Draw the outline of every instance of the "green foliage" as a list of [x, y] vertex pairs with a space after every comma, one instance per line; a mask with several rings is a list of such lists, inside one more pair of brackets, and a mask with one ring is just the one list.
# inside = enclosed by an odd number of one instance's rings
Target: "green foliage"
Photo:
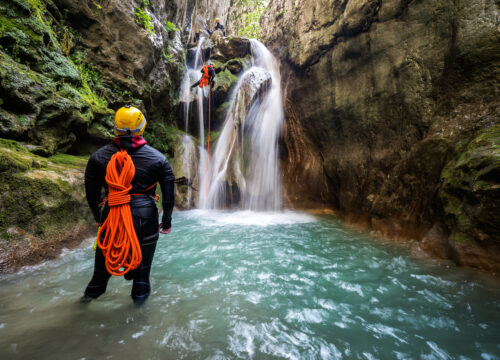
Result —
[[276, 19], [279, 19], [283, 17], [285, 13], [285, 9], [282, 9], [276, 17]]
[[108, 104], [106, 100], [98, 95], [94, 90], [102, 85], [103, 81], [102, 76], [102, 72], [94, 68], [93, 64], [84, 62], [84, 53], [75, 53], [73, 59], [73, 63], [79, 72], [81, 79], [81, 86], [78, 90], [80, 97], [91, 107], [94, 112], [106, 113], [112, 111], [108, 109]]
[[162, 55], [164, 63], [167, 64], [173, 63], [175, 61], [174, 56], [173, 54], [167, 52], [165, 48], [163, 48], [162, 51]]
[[61, 47], [62, 52], [68, 57], [70, 53], [75, 44], [74, 37], [69, 27], [63, 26], [62, 29], [56, 32], [57, 38]]
[[[135, 11], [135, 19], [136, 23], [145, 29], [150, 35], [154, 35], [155, 33], [154, 26], [150, 16], [149, 15], [147, 11], [147, 7], [145, 6], [144, 5], [144, 9], [140, 7], [136, 8]], [[149, 1], [146, 2], [149, 4]]]
[[160, 121], [154, 121], [149, 127], [149, 122], [144, 135], [145, 139], [149, 142], [150, 145], [154, 147], [161, 152], [164, 153], [173, 158], [174, 154], [176, 138], [178, 134], [182, 133], [179, 129], [164, 122]]
[[180, 31], [180, 30], [176, 25], [169, 21], [165, 20], [164, 23], [166, 31], [169, 33], [173, 31], [176, 32]]
[[43, 14], [47, 11], [44, 5], [41, 0], [25, 0], [30, 6], [33, 11], [35, 12], [36, 16], [41, 23], [45, 25], [46, 23], [43, 18]]
[[260, 19], [263, 13], [266, 8], [262, 2], [256, 1], [255, 11], [243, 14], [242, 25], [238, 30], [237, 34], [240, 36], [246, 36], [244, 37], [259, 39], [261, 30], [260, 23]]

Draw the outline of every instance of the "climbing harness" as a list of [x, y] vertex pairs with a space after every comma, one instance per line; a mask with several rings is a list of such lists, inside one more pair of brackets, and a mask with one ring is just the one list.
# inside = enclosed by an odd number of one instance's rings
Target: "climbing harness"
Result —
[[[145, 195], [146, 191], [156, 186], [156, 183], [146, 189], [141, 193], [129, 194], [132, 187], [131, 183], [135, 174], [135, 167], [131, 157], [126, 150], [121, 150], [112, 156], [107, 166], [105, 179], [108, 185], [109, 194], [103, 201], [101, 205], [108, 204], [110, 208], [109, 213], [106, 219], [99, 229], [97, 236], [97, 244], [102, 251], [105, 258], [105, 265], [108, 272], [113, 275], [118, 276], [124, 275], [131, 270], [138, 268], [142, 260], [141, 248], [134, 228], [130, 206], [131, 196], [138, 195]], [[154, 199], [158, 200], [158, 194]]]

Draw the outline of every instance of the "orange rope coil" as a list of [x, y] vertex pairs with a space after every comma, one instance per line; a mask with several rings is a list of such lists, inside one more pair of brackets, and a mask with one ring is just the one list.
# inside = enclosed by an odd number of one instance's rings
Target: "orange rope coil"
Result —
[[[125, 150], [121, 150], [113, 155], [107, 166], [105, 179], [108, 185], [109, 190], [109, 194], [107, 199], [110, 210], [108, 216], [102, 225], [98, 232], [97, 238], [99, 247], [102, 251], [105, 258], [105, 265], [107, 270], [110, 274], [118, 276], [123, 275], [132, 270], [138, 268], [142, 260], [142, 255], [139, 242], [134, 228], [130, 206], [131, 196], [129, 192], [132, 187], [131, 183], [135, 174], [135, 167], [129, 154]], [[105, 235], [101, 238], [102, 232]]]

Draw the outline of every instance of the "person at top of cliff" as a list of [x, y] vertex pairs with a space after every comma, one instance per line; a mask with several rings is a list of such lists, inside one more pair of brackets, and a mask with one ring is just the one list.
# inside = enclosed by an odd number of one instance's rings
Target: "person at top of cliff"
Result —
[[220, 23], [219, 18], [216, 18], [216, 24], [212, 32], [209, 31], [210, 35], [217, 30], [221, 30], [223, 34], [223, 36], [226, 36], [225, 30], [224, 26]]
[[196, 33], [195, 34], [194, 42], [197, 43], [199, 40], [203, 31], [201, 30], [203, 29], [198, 29], [200, 30]]
[[201, 79], [192, 85], [191, 88], [198, 86], [202, 88], [208, 85], [211, 85], [211, 87], [214, 87], [215, 81], [214, 82], [215, 74], [219, 72], [220, 72], [221, 69], [216, 69], [213, 63], [208, 64], [210, 65], [204, 65], [201, 70], [202, 75]]
[[[97, 225], [106, 228], [112, 219], [113, 211], [124, 211], [118, 206], [125, 205], [115, 199], [116, 185], [114, 180], [109, 182], [113, 173], [121, 172], [126, 167], [118, 165], [117, 155], [123, 155], [132, 175], [130, 187], [125, 195], [127, 204], [130, 208], [131, 218], [119, 217], [114, 220], [116, 224], [100, 236], [100, 242], [96, 250], [93, 276], [84, 293], [81, 302], [85, 303], [97, 298], [105, 292], [110, 277], [109, 248], [106, 252], [100, 244], [106, 240], [106, 236], [120, 227], [127, 227], [127, 219], [129, 224], [128, 232], [135, 230], [136, 239], [134, 243], [142, 255], [136, 263], [135, 269], [123, 273], [126, 280], [133, 280], [131, 296], [135, 304], [141, 305], [150, 294], [150, 284], [149, 279], [151, 266], [159, 234], [168, 234], [171, 230], [171, 217], [174, 204], [174, 174], [168, 160], [162, 153], [150, 146], [142, 136], [147, 123], [145, 117], [139, 109], [128, 105], [119, 109], [115, 115], [115, 131], [117, 135], [113, 141], [94, 152], [89, 159], [85, 172], [85, 188], [87, 201]], [[159, 226], [158, 211], [155, 201], [156, 185], [161, 186], [163, 211], [162, 221]], [[111, 162], [118, 169], [107, 165]], [[123, 174], [118, 174], [121, 181]], [[121, 261], [118, 266], [124, 266]], [[110, 196], [111, 189], [114, 196]]]

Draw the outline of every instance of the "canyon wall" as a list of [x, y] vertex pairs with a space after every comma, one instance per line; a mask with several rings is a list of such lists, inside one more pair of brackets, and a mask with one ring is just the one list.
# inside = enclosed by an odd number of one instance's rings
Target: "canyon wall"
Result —
[[361, 222], [387, 237], [413, 239], [419, 242], [419, 248], [438, 257], [454, 259], [456, 263], [500, 271], [500, 150], [499, 99], [500, 87], [500, 2], [493, 0], [430, 0], [422, 1], [400, 0], [301, 0], [272, 0], [261, 20], [262, 38], [281, 60], [287, 122], [284, 135], [283, 160], [288, 203], [298, 208], [331, 206], [352, 221]]
[[132, 104], [143, 110], [148, 122], [145, 136], [148, 142], [171, 158], [175, 156], [179, 131], [176, 126], [178, 95], [184, 69], [186, 46], [192, 36], [191, 25], [197, 22], [213, 23], [216, 16], [225, 22], [229, 1], [221, 1], [215, 5], [205, 0], [191, 1], [141, 0], [103, 0], [87, 1], [65, 0], [0, 0], [0, 184], [0, 250], [0, 272], [56, 254], [63, 245], [94, 232], [95, 228], [83, 196], [83, 171], [88, 155], [113, 137], [114, 111], [126, 104]]

